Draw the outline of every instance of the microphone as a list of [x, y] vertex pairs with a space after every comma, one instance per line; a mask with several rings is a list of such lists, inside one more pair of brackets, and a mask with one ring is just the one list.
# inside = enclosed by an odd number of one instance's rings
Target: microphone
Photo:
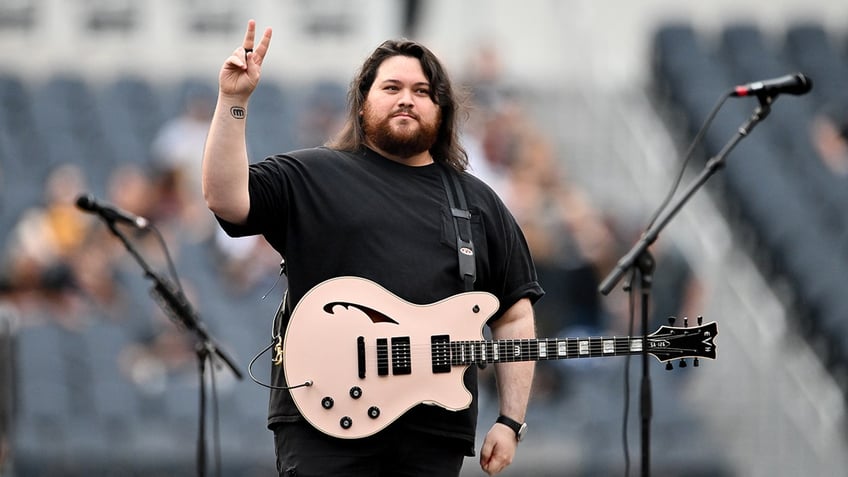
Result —
[[98, 202], [91, 194], [82, 194], [77, 199], [76, 204], [81, 210], [97, 214], [109, 222], [121, 222], [126, 223], [140, 229], [146, 229], [150, 222], [145, 218], [121, 210], [115, 207]]
[[813, 84], [810, 78], [801, 73], [795, 73], [776, 78], [749, 83], [744, 85], [740, 85], [735, 87], [732, 95], [737, 97], [755, 95], [760, 96], [768, 96], [773, 97], [783, 93], [795, 95], [802, 95], [808, 93], [812, 88]]

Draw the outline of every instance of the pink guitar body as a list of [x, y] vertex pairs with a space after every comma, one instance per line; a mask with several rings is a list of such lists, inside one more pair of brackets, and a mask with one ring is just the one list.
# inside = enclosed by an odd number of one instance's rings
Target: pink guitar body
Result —
[[450, 410], [466, 409], [471, 403], [471, 395], [462, 382], [466, 366], [452, 366], [448, 372], [434, 372], [431, 338], [450, 330], [450, 341], [481, 340], [484, 323], [498, 310], [499, 302], [493, 295], [483, 292], [462, 293], [429, 305], [417, 305], [404, 301], [373, 282], [357, 277], [341, 277], [326, 281], [308, 292], [295, 307], [285, 335], [283, 365], [288, 384], [292, 387], [309, 381], [312, 385], [291, 389], [293, 400], [307, 421], [322, 432], [339, 438], [361, 438], [377, 433], [414, 406], [424, 403], [437, 405]]

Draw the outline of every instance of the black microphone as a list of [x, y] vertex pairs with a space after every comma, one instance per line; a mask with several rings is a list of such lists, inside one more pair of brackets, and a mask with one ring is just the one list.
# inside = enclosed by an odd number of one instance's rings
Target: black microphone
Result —
[[99, 215], [106, 220], [110, 222], [123, 222], [131, 225], [139, 229], [146, 229], [150, 222], [145, 218], [121, 210], [115, 207], [98, 202], [91, 194], [82, 194], [77, 199], [76, 204], [78, 208], [85, 211], [95, 213]]
[[795, 95], [802, 95], [808, 93], [812, 88], [813, 84], [810, 78], [801, 73], [796, 73], [776, 78], [749, 83], [745, 85], [735, 86], [732, 96], [748, 96], [752, 95], [773, 97], [783, 93]]

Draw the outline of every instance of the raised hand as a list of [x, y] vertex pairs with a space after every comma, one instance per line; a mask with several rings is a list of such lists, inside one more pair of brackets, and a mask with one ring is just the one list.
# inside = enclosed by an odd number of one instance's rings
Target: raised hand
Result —
[[258, 44], [255, 43], [256, 22], [251, 19], [248, 23], [242, 46], [238, 48], [225, 60], [219, 75], [219, 94], [238, 98], [246, 100], [255, 89], [260, 79], [262, 63], [268, 50], [272, 34], [271, 28], [266, 29]]

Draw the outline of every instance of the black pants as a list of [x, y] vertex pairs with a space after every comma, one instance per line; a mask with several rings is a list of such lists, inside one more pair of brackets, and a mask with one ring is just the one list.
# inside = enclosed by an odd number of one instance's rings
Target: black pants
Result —
[[280, 477], [444, 477], [458, 476], [465, 456], [464, 449], [468, 446], [460, 441], [412, 432], [403, 432], [393, 425], [374, 436], [360, 439], [338, 439], [322, 433], [304, 421], [276, 426], [274, 430], [277, 468]]

